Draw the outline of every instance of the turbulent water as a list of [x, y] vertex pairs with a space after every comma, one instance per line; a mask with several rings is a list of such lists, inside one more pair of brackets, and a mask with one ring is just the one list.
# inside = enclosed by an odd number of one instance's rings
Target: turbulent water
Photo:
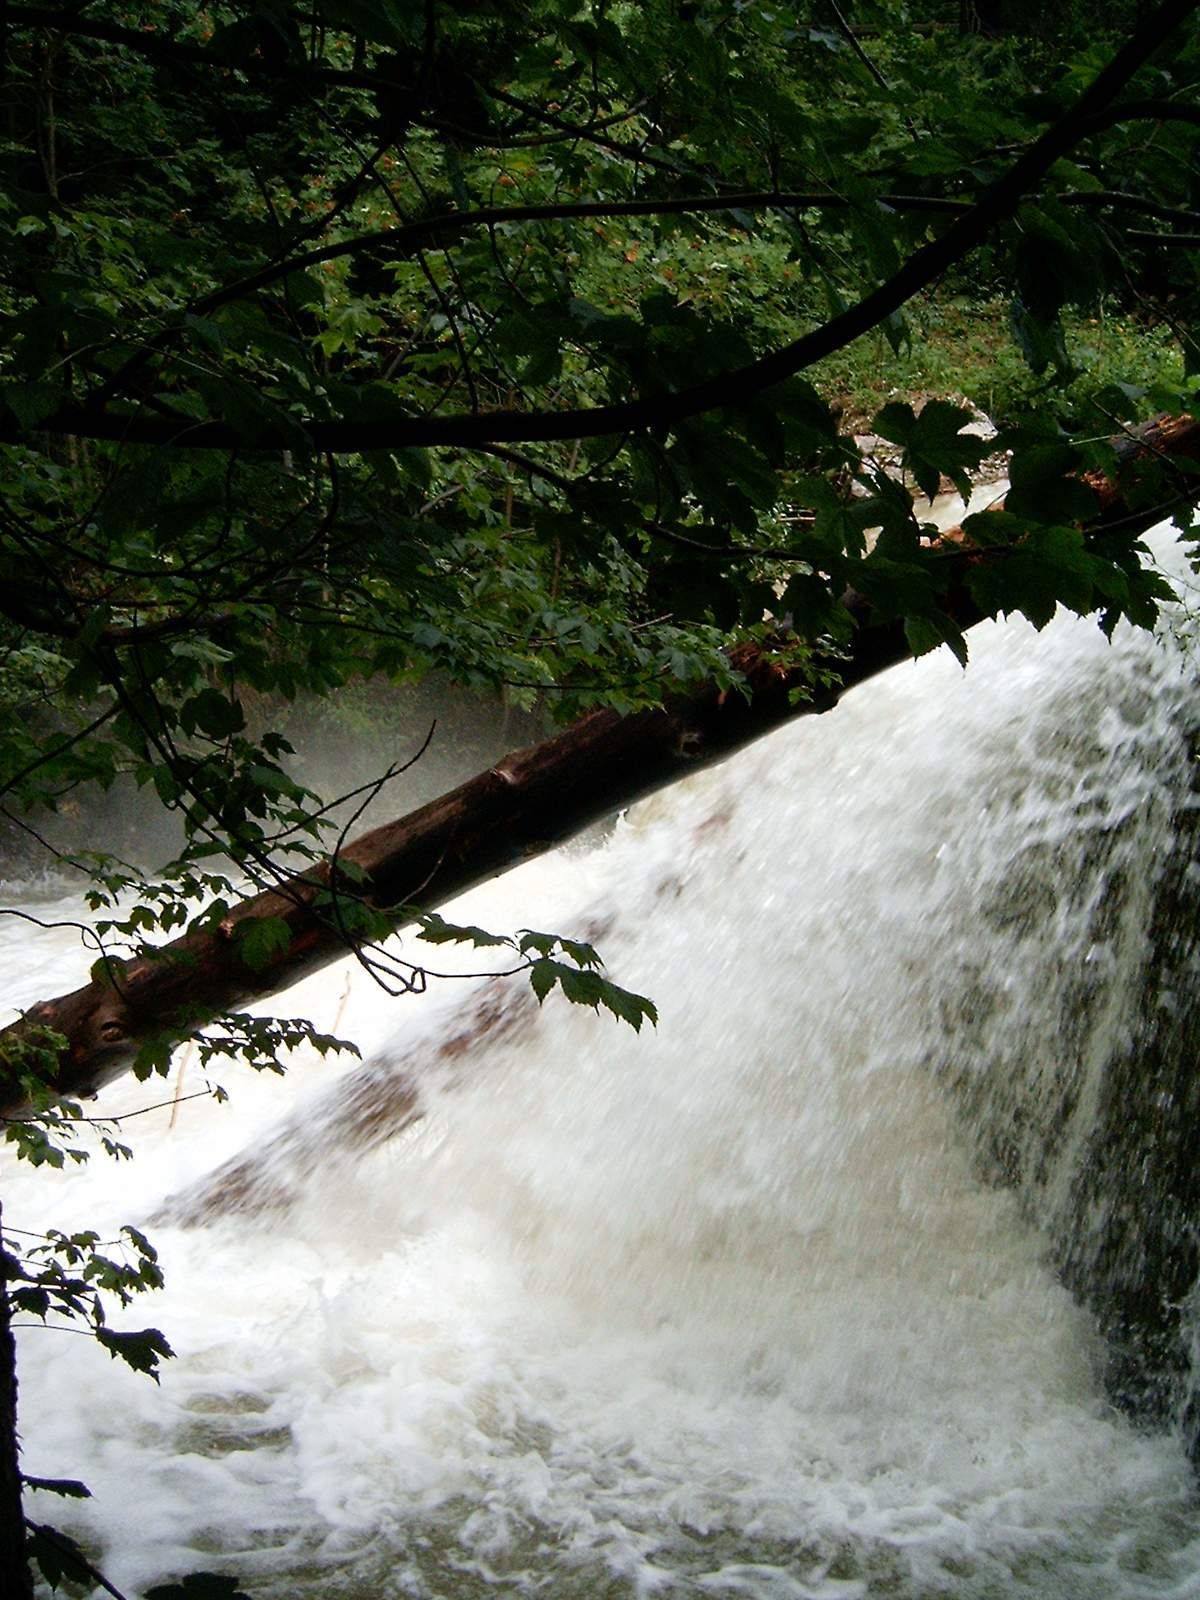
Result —
[[[226, 1074], [232, 1106], [190, 1100], [125, 1125], [136, 1164], [6, 1177], [6, 1222], [25, 1227], [157, 1221], [169, 1288], [139, 1315], [162, 1326], [179, 1353], [157, 1390], [70, 1334], [24, 1334], [21, 1396], [28, 1472], [85, 1477], [95, 1499], [40, 1512], [79, 1532], [125, 1590], [202, 1566], [236, 1572], [255, 1597], [703, 1596], [1111, 1599], [1200, 1593], [1200, 1510], [1178, 1429], [1140, 1430], [1105, 1399], [1101, 1337], [1050, 1268], [1110, 1055], [1124, 1046], [1150, 946], [1152, 904], [1188, 791], [1195, 677], [1175, 647], [1061, 618], [1040, 637], [1018, 623], [976, 630], [968, 674], [941, 656], [891, 671], [824, 718], [798, 724], [635, 809], [604, 839], [528, 865], [459, 905], [465, 919], [595, 937], [614, 977], [656, 999], [662, 1025], [642, 1035], [551, 998], [541, 1011], [509, 981], [434, 984], [423, 1001], [388, 1002], [355, 971], [332, 969], [296, 991], [294, 1008], [360, 1039], [364, 1065], [296, 1061], [286, 1084]], [[24, 1002], [71, 984], [82, 964], [66, 934], [7, 929], [9, 997]], [[110, 1113], [146, 1103], [146, 1088], [123, 1083], [103, 1097]], [[1017, 1183], [995, 1181], [997, 1146]]]

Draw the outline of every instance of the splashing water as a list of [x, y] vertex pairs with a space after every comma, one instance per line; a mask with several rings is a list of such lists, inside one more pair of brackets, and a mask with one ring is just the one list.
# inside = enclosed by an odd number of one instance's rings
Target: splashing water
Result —
[[[1171, 855], [1190, 778], [1193, 682], [1182, 651], [1122, 631], [1110, 647], [1091, 624], [1061, 618], [1040, 637], [1018, 623], [976, 629], [968, 674], [941, 656], [892, 670], [824, 718], [794, 726], [632, 810], [610, 837], [519, 869], [456, 907], [464, 920], [596, 937], [614, 977], [656, 999], [662, 1025], [640, 1037], [552, 998], [542, 1010], [510, 983], [435, 984], [423, 1001], [394, 1005], [339, 967], [306, 982], [287, 1005], [359, 1040], [366, 1062], [337, 1069], [298, 1060], [284, 1085], [227, 1077], [232, 1106], [186, 1103], [130, 1124], [138, 1160], [48, 1177], [18, 1169], [6, 1177], [6, 1222], [110, 1227], [155, 1217], [169, 1289], [136, 1319], [160, 1324], [179, 1351], [158, 1392], [81, 1339], [31, 1331], [21, 1345], [26, 1470], [85, 1477], [96, 1498], [52, 1517], [82, 1535], [126, 1591], [196, 1567], [225, 1568], [261, 1597], [753, 1596], [768, 1600], [1194, 1596], [1200, 1589], [1200, 1509], [1178, 1431], [1139, 1429], [1105, 1400], [1100, 1335], [1047, 1262], [1079, 1206], [1080, 1172], [1112, 1052], [1125, 1046], [1148, 955], [1155, 887]], [[77, 981], [61, 936], [21, 934], [9, 950], [10, 999], [24, 1003]], [[109, 1114], [146, 1103], [146, 1088], [124, 1082], [104, 1092]]]

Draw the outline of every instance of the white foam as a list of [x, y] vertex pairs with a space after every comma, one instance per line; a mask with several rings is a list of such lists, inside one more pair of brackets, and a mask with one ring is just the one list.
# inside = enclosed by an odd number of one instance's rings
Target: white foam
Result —
[[[355, 1070], [299, 1062], [289, 1085], [228, 1075], [232, 1107], [193, 1103], [136, 1122], [137, 1166], [6, 1178], [6, 1221], [21, 1225], [138, 1221], [245, 1145], [290, 1173], [298, 1198], [287, 1211], [154, 1231], [170, 1274], [167, 1292], [138, 1313], [162, 1326], [179, 1351], [158, 1392], [72, 1335], [29, 1333], [22, 1341], [22, 1412], [29, 1472], [84, 1476], [96, 1498], [55, 1515], [92, 1539], [125, 1590], [197, 1566], [226, 1565], [264, 1595], [753, 1595], [768, 1600], [879, 1596], [1185, 1597], [1200, 1583], [1200, 1519], [1179, 1441], [1136, 1430], [1102, 1399], [1091, 1324], [1053, 1278], [1014, 1194], [981, 1183], [945, 1076], [983, 1070], [997, 1029], [1037, 1035], [1086, 952], [1073, 944], [1081, 919], [1059, 877], [1032, 936], [980, 918], [1016, 858], [1130, 817], [1135, 860], [1153, 863], [1185, 772], [1188, 678], [1177, 654], [1123, 631], [1110, 647], [1091, 624], [1059, 620], [1040, 637], [1019, 623], [976, 630], [968, 674], [941, 656], [894, 670], [821, 719], [800, 723], [636, 809], [605, 844], [533, 863], [466, 898], [464, 919], [584, 934], [597, 924], [613, 976], [657, 1000], [662, 1025], [642, 1036], [551, 999], [531, 1023], [447, 1057], [436, 1050], [472, 990], [443, 985], [398, 1006], [358, 984], [342, 1026], [375, 1050], [416, 1063], [428, 1115], [397, 1139], [368, 1149], [312, 1143]], [[20, 941], [10, 956], [14, 1002], [74, 981], [67, 963]], [[1146, 910], [1135, 896], [1103, 952], [1115, 993], [1144, 933]], [[342, 968], [308, 981], [295, 1007], [330, 1027], [347, 981]], [[984, 984], [993, 1020], [953, 1021], [967, 987]], [[145, 1089], [124, 1082], [105, 1094], [112, 1111], [144, 1101]]]

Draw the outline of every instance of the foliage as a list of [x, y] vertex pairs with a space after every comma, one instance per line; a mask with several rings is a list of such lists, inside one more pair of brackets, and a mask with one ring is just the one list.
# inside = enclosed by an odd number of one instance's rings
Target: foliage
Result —
[[557, 984], [567, 1000], [596, 1009], [602, 1006], [640, 1032], [643, 1021], [657, 1022], [656, 1009], [650, 1000], [622, 989], [601, 976], [602, 960], [591, 944], [525, 928], [512, 936], [500, 936], [479, 928], [451, 924], [436, 913], [414, 911], [413, 919], [420, 925], [420, 937], [431, 944], [467, 943], [476, 948], [507, 948], [523, 959], [519, 970], [528, 970], [531, 985], [540, 1004]]
[[[330, 808], [297, 777], [287, 708], [378, 679], [412, 685], [433, 674], [567, 722], [597, 705], [635, 712], [706, 679], [738, 689], [732, 649], [792, 619], [791, 657], [825, 680], [851, 627], [847, 588], [902, 624], [914, 653], [945, 645], [967, 659], [944, 551], [929, 546], [911, 495], [968, 483], [983, 451], [949, 390], [996, 398], [1014, 486], [1004, 515], [970, 519], [965, 587], [982, 612], [1019, 611], [1040, 627], [1058, 606], [1150, 626], [1165, 592], [1131, 526], [1079, 532], [1096, 508], [1082, 471], [1117, 468], [1108, 436], [1155, 409], [1186, 408], [1200, 373], [1195, 5], [1057, 7], [696, 0], [313, 0], [120, 0], [4, 10], [0, 404], [0, 808], [86, 884], [97, 975], [114, 983], [171, 932], [216, 925], [245, 886], [275, 888], [341, 842]], [[20, 1310], [80, 1316], [112, 1354], [153, 1374], [163, 1336], [113, 1332], [102, 1306], [157, 1281], [152, 1248], [126, 1229], [127, 1258], [102, 1254], [95, 1236], [49, 1234], [20, 1260], [9, 1296]], [[45, 813], [117, 784], [137, 785], [181, 824], [178, 856], [153, 875], [115, 855], [59, 854], [41, 832]], [[654, 1007], [605, 978], [592, 947], [552, 934], [492, 935], [410, 907], [425, 940], [497, 948], [534, 986], [642, 1026]], [[203, 1046], [272, 1069], [297, 1042], [336, 1048], [303, 1020], [177, 1014], [140, 1053], [139, 1073], [165, 1072], [179, 1031], [206, 1026]], [[57, 1038], [45, 1035], [4, 1063], [37, 1113], [5, 1128], [24, 1156], [53, 1165], [84, 1154], [69, 1137], [90, 1121], [53, 1091]], [[1121, 466], [1126, 501], [1188, 520], [1197, 464], [1157, 455]], [[923, 410], [906, 402], [925, 328], [962, 313], [976, 343], [972, 384], [922, 368]], [[323, 903], [367, 964], [388, 919], [357, 900], [349, 871]], [[900, 448], [900, 480], [862, 452], [850, 424], [868, 399], [872, 431]], [[244, 924], [238, 955], [251, 969], [273, 959], [287, 924]], [[69, 1574], [70, 1541], [30, 1523], [46, 1579]], [[200, 1593], [198, 1574], [162, 1594]]]
[[[1123, 76], [1009, 201], [995, 198], [1003, 173], [1062, 120], [1122, 37], [1120, 31], [1034, 82], [1007, 37], [964, 41], [953, 73], [936, 72], [946, 38], [908, 27], [897, 5], [858, 5], [876, 61], [827, 6], [525, 3], [361, 6], [335, 0], [302, 17], [283, 4], [132, 3], [98, 13], [10, 11], [5, 87], [11, 132], [2, 207], [8, 339], [0, 379], [7, 449], [1, 574], [6, 808], [21, 820], [89, 785], [134, 781], [183, 821], [186, 848], [150, 891], [118, 863], [71, 862], [139, 900], [117, 932], [139, 939], [186, 925], [230, 889], [208, 864], [225, 855], [259, 887], [321, 849], [329, 816], [290, 771], [289, 740], [248, 711], [379, 674], [412, 681], [434, 670], [467, 685], [537, 700], [565, 720], [598, 703], [634, 710], [709, 675], [733, 677], [723, 650], [758, 626], [779, 583], [803, 587], [806, 636], [837, 637], [845, 584], [892, 604], [916, 635], [955, 639], [905, 498], [885, 488], [796, 360], [779, 362], [977, 214], [987, 276], [1010, 291], [1013, 330], [1033, 372], [1063, 388], [1087, 360], [1062, 331], [1069, 307], [1129, 301], [1143, 317], [1161, 311], [1186, 353], [1197, 291], [1193, 253], [1167, 247], [1187, 223], [1196, 122], [1182, 115], [1196, 39], [1180, 26]], [[947, 409], [931, 452], [907, 453], [919, 487], [970, 468], [973, 446]], [[1135, 539], [1103, 553], [1081, 606], [1095, 610], [1140, 581]], [[1016, 421], [1023, 446], [1068, 443], [1075, 417], [1059, 406]], [[906, 295], [865, 323], [907, 350]], [[1115, 122], [1105, 106], [1120, 98], [1158, 107]], [[1075, 465], [1105, 465], [1102, 447], [1077, 444]], [[864, 506], [888, 534], [868, 548]], [[966, 246], [930, 275], [965, 270]], [[1139, 401], [1116, 390], [1123, 418]]]
[[21, 1254], [9, 1257], [9, 1303], [13, 1309], [46, 1320], [52, 1315], [84, 1319], [92, 1323], [101, 1342], [111, 1355], [155, 1377], [159, 1358], [172, 1353], [159, 1331], [151, 1328], [138, 1333], [116, 1332], [107, 1327], [104, 1296], [111, 1296], [124, 1307], [134, 1294], [162, 1285], [155, 1249], [140, 1231], [127, 1225], [113, 1244], [123, 1249], [125, 1259], [102, 1254], [98, 1235], [88, 1230], [68, 1236], [54, 1229]]
[[[126, 1599], [92, 1564], [79, 1543], [61, 1530], [45, 1524], [27, 1521], [27, 1546], [29, 1562], [36, 1565], [43, 1580], [53, 1593], [66, 1584], [84, 1592], [95, 1592], [97, 1586], [120, 1600]], [[184, 1576], [180, 1582], [153, 1586], [144, 1592], [144, 1600], [250, 1600], [239, 1587], [239, 1579], [234, 1576], [209, 1572], [194, 1572]], [[46, 1489], [80, 1498], [73, 1491], [82, 1489], [82, 1498], [88, 1495], [81, 1485], [72, 1485], [70, 1490], [42, 1481], [26, 1479], [27, 1487]]]

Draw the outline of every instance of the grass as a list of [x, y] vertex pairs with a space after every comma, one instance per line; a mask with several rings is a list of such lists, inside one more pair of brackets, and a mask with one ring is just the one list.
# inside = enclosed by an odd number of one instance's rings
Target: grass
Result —
[[[1008, 303], [998, 298], [977, 300], [942, 294], [918, 300], [907, 309], [912, 345], [897, 355], [881, 332], [868, 335], [814, 367], [809, 375], [823, 394], [843, 407], [843, 427], [866, 433], [877, 410], [890, 399], [965, 398], [999, 424], [1011, 423], [1030, 411], [1050, 409], [1061, 415], [1083, 412], [1097, 395], [1117, 382], [1141, 388], [1183, 381], [1182, 357], [1168, 330], [1150, 326], [1125, 313], [1065, 314], [1066, 347], [1077, 374], [1069, 384], [1032, 374], [1010, 331]], [[1123, 420], [1133, 420], [1140, 407], [1134, 395]], [[1148, 402], [1141, 410], [1147, 413], [1155, 408]]]

